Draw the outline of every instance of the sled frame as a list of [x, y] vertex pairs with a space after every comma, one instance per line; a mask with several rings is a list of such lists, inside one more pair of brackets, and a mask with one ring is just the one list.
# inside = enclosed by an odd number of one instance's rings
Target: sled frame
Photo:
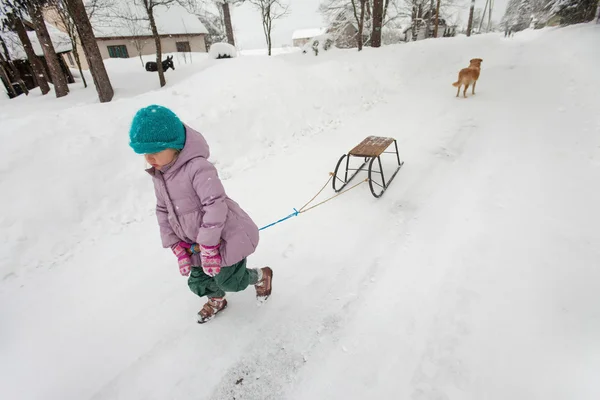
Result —
[[[373, 136], [369, 136], [347, 153], [341, 156], [337, 163], [333, 176], [332, 183], [333, 189], [337, 194], [344, 189], [356, 176], [361, 171], [367, 171], [370, 190], [374, 197], [378, 198], [382, 196], [398, 173], [404, 162], [400, 160], [397, 141], [393, 138]], [[390, 178], [386, 181], [381, 159], [382, 154], [395, 154], [397, 162], [397, 166]], [[350, 168], [350, 160], [352, 157], [357, 158], [362, 158], [364, 161], [359, 168]], [[393, 152], [388, 150], [393, 143]], [[343, 164], [345, 171], [339, 171]], [[374, 166], [378, 166], [378, 170], [374, 169]], [[378, 180], [373, 178], [379, 176]], [[377, 165], [374, 164], [377, 160]], [[352, 171], [353, 173], [349, 176]]]

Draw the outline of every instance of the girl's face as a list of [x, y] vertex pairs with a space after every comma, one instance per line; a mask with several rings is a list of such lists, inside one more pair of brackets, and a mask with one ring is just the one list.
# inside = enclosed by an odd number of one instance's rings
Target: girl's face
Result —
[[144, 156], [147, 162], [153, 167], [158, 170], [161, 170], [161, 168], [171, 163], [175, 158], [178, 152], [174, 149], [166, 149], [157, 153], [153, 153], [145, 154]]

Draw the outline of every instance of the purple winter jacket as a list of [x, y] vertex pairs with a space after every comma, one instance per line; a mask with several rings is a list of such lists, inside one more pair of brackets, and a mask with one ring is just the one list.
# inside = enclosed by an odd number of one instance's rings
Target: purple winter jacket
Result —
[[[253, 253], [259, 243], [259, 234], [258, 227], [236, 202], [228, 198], [214, 166], [208, 160], [209, 154], [209, 146], [202, 135], [186, 125], [186, 142], [177, 159], [170, 165], [163, 167], [162, 171], [151, 168], [147, 170], [153, 179], [157, 201], [156, 213], [159, 222], [162, 245], [166, 248], [180, 241], [203, 244], [208, 246], [217, 245], [221, 239], [220, 251], [222, 258], [222, 266], [230, 266], [239, 262]], [[192, 265], [201, 266], [200, 255], [192, 255]]]

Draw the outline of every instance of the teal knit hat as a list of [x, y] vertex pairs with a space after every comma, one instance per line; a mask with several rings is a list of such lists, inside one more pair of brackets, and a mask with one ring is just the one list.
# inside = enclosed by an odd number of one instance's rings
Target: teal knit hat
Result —
[[135, 152], [139, 154], [157, 153], [168, 148], [171, 148], [179, 150], [183, 148], [185, 143], [185, 127], [177, 115], [167, 108], [159, 105], [151, 105], [139, 110], [133, 119], [129, 134], [130, 138], [130, 145]]

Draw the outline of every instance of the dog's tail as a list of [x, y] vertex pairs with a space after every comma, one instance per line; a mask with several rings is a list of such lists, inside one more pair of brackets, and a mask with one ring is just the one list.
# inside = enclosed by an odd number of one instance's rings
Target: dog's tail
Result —
[[453, 82], [452, 86], [456, 87], [460, 86], [460, 81], [458, 81], [454, 83]]

